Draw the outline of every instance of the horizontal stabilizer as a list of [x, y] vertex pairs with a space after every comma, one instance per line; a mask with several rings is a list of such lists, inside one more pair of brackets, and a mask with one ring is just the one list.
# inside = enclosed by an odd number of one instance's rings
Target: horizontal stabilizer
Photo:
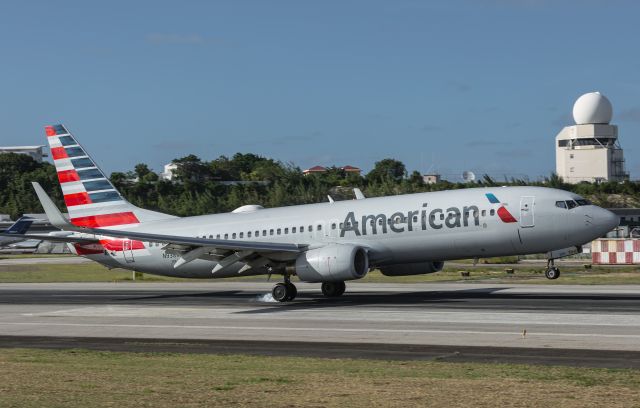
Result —
[[38, 240], [54, 242], [74, 243], [83, 244], [98, 244], [101, 242], [97, 239], [85, 238], [69, 236], [44, 235], [32, 234], [16, 234], [0, 233], [0, 237], [10, 237], [19, 239], [30, 240]]
[[67, 231], [81, 231], [82, 229], [75, 226], [66, 220], [62, 214], [38, 182], [32, 182], [32, 185], [45, 212], [51, 224], [60, 229]]

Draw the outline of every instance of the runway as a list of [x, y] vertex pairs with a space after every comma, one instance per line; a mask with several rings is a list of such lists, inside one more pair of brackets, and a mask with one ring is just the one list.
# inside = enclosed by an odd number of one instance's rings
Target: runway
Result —
[[191, 283], [118, 283], [0, 284], [0, 346], [33, 345], [69, 343], [68, 346], [110, 344], [109, 350], [144, 339], [145, 349], [154, 350], [172, 344], [183, 344], [177, 349], [237, 352], [265, 349], [296, 355], [311, 355], [400, 358], [461, 358], [468, 354], [470, 360], [525, 361], [640, 368], [640, 286], [501, 285], [477, 284], [377, 284], [349, 283], [347, 292], [342, 298], [329, 299], [322, 296], [317, 285], [298, 284], [299, 296], [293, 303], [268, 302], [271, 283], [233, 282], [195, 282]]

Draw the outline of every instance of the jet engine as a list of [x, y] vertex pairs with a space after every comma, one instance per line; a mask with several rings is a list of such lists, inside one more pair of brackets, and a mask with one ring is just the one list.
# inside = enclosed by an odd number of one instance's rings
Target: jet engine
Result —
[[444, 266], [444, 262], [440, 261], [429, 261], [431, 262], [409, 263], [384, 266], [379, 268], [382, 274], [386, 276], [403, 276], [424, 274], [428, 274], [438, 272], [442, 270]]
[[333, 244], [320, 248], [310, 250], [302, 254], [296, 259], [294, 268], [296, 273], [300, 280], [308, 282], [335, 282], [359, 279], [363, 277], [367, 274], [369, 267], [369, 263], [367, 251], [363, 248], [358, 246], [345, 244]]

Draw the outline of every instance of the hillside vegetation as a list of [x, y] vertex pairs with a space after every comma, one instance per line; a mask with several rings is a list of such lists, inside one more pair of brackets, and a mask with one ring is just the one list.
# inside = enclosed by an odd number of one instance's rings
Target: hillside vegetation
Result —
[[[536, 185], [563, 189], [577, 193], [604, 207], [640, 207], [640, 183], [634, 182], [583, 183], [575, 185], [566, 184], [554, 174], [540, 182], [528, 182], [515, 179], [498, 181], [486, 176], [472, 183], [453, 183], [445, 181], [430, 185], [425, 185], [419, 172], [408, 173], [403, 163], [393, 159], [385, 159], [376, 163], [374, 168], [366, 175], [347, 173], [337, 167], [329, 168], [326, 173], [305, 176], [298, 167], [253, 154], [238, 153], [230, 158], [223, 156], [211, 161], [203, 161], [194, 154], [174, 160], [178, 165], [175, 182], [163, 181], [143, 163], [136, 165], [133, 171], [112, 173], [110, 177], [112, 182], [129, 201], [139, 206], [181, 216], [226, 212], [245, 204], [258, 204], [268, 207], [273, 207], [326, 201], [329, 193], [337, 200], [353, 198], [352, 187], [358, 187], [369, 197], [485, 186], [520, 185]], [[38, 180], [60, 207], [64, 205], [54, 166], [48, 163], [38, 163], [27, 155], [10, 154], [0, 154], [0, 213], [10, 214], [14, 219], [24, 213], [38, 213], [43, 211], [29, 182]], [[233, 184], [228, 181], [242, 181], [251, 183]]]

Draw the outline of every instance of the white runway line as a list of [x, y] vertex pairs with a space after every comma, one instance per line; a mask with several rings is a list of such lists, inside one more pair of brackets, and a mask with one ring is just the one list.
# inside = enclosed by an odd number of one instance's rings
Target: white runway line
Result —
[[[499, 335], [522, 336], [521, 331], [495, 331], [463, 330], [438, 330], [416, 329], [387, 329], [331, 328], [307, 327], [247, 326], [198, 325], [166, 325], [144, 324], [119, 324], [65, 323], [21, 322], [0, 322], [0, 325], [15, 326], [39, 326], [72, 327], [129, 328], [178, 329], [207, 330], [234, 330], [267, 331], [274, 330], [278, 331], [321, 332], [343, 332], [366, 333], [396, 333], [400, 334], [404, 333], [419, 334], [456, 334]], [[640, 339], [640, 334], [607, 334], [585, 333], [561, 333], [539, 332], [527, 332], [527, 337], [539, 336], [564, 337], [591, 337], [614, 338]]]

